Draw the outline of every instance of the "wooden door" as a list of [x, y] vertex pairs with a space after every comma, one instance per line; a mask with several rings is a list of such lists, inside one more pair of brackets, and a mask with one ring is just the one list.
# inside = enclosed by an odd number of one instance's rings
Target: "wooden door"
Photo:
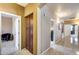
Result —
[[29, 31], [30, 29], [29, 34], [30, 38], [29, 36], [30, 41], [30, 45], [29, 43], [30, 47], [30, 52], [34, 53], [33, 52], [33, 14], [31, 14], [29, 18], [30, 20], [30, 27]]
[[26, 19], [26, 47], [29, 51], [29, 16], [27, 16]]
[[32, 54], [33, 52], [33, 14], [31, 14], [27, 16], [26, 19], [26, 47]]

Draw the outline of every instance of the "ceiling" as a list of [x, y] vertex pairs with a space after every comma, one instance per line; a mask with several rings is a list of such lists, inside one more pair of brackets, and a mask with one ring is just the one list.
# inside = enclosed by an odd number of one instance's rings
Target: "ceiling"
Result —
[[24, 7], [29, 4], [27, 3], [15, 3], [23, 7]]
[[[24, 7], [30, 3], [15, 3], [17, 4], [23, 7]], [[38, 3], [40, 7], [42, 7], [47, 3]]]
[[66, 18], [69, 19], [67, 18], [71, 18], [76, 17], [78, 13], [78, 18], [79, 16], [79, 4], [78, 3], [74, 4], [76, 3], [65, 3], [67, 4], [61, 3], [47, 3], [46, 6], [47, 6], [49, 10], [52, 15], [53, 16], [58, 17], [67, 19]]
[[[55, 17], [53, 18], [58, 17], [65, 19], [77, 17], [77, 14], [79, 19], [79, 4], [77, 3], [65, 3], [67, 4], [61, 3], [46, 3], [48, 4], [44, 4], [45, 5], [46, 5], [48, 10], [49, 10], [52, 15], [52, 17]], [[16, 3], [19, 5], [24, 7], [29, 4], [27, 3]], [[40, 4], [41, 7], [43, 4], [41, 3]]]

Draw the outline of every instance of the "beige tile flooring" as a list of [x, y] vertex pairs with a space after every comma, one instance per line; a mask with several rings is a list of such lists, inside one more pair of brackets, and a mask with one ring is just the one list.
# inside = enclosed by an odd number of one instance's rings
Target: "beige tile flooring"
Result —
[[[75, 51], [71, 49], [67, 48], [57, 45], [54, 45], [50, 47], [47, 51], [42, 54], [39, 55], [77, 55], [76, 51]], [[28, 50], [24, 48], [25, 49], [23, 49], [20, 51], [19, 51], [13, 55], [32, 55]]]
[[[79, 42], [77, 41], [78, 42], [73, 42], [71, 43], [71, 38], [72, 37], [68, 36], [66, 37], [55, 44], [51, 44], [53, 45], [46, 51], [42, 54], [40, 55], [78, 55], [79, 53], [78, 49], [79, 51]], [[18, 51], [20, 52], [15, 54], [22, 55], [33, 55], [28, 51], [26, 50], [28, 49], [23, 49], [22, 51]], [[72, 40], [73, 41], [76, 39], [74, 38]], [[74, 48], [74, 46], [75, 46], [75, 47]], [[77, 49], [77, 50], [76, 51], [76, 49]]]
[[23, 49], [18, 51], [11, 54], [9, 55], [33, 55], [25, 48]]
[[67, 36], [63, 39], [62, 39], [58, 42], [55, 44], [59, 45], [69, 48], [77, 50], [79, 50], [79, 41], [77, 37], [69, 36]]
[[52, 48], [48, 49], [44, 54], [41, 55], [64, 55], [64, 53], [58, 51]]
[[41, 55], [77, 55], [77, 53], [75, 52], [78, 52], [72, 49], [61, 46], [58, 45], [54, 45], [51, 47]]
[[[71, 44], [70, 40], [67, 39], [70, 37], [66, 37], [65, 43], [64, 40], [62, 40], [55, 44], [56, 43], [51, 42], [51, 45], [49, 49], [42, 54], [45, 55], [79, 55], [79, 49], [77, 47], [78, 50], [72, 48], [74, 48], [73, 45], [74, 45], [73, 42]], [[79, 45], [78, 44], [74, 44], [78, 47]]]

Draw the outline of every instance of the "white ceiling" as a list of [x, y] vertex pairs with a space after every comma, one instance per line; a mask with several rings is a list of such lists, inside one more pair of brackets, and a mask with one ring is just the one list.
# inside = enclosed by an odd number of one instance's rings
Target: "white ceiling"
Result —
[[[60, 16], [62, 16], [61, 18], [68, 19], [68, 18], [73, 18], [73, 17], [76, 17], [78, 13], [79, 14], [79, 4], [78, 3], [67, 3], [65, 4], [65, 3], [48, 3], [46, 5], [48, 7], [48, 9], [52, 15], [52, 17], [54, 17], [54, 18], [58, 16], [57, 14], [59, 14]], [[79, 15], [78, 15], [79, 18]], [[60, 11], [58, 12], [58, 11]], [[63, 13], [61, 14], [61, 13]], [[59, 13], [60, 12], [60, 13]], [[63, 14], [63, 15], [62, 15]], [[55, 17], [54, 17], [55, 16]]]
[[16, 3], [19, 5], [23, 7], [24, 7], [29, 3]]

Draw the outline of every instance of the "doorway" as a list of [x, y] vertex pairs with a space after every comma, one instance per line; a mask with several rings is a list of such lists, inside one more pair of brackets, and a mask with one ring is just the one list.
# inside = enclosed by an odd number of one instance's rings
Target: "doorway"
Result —
[[[3, 55], [7, 55], [12, 54], [18, 50], [22, 49], [21, 48], [21, 42], [20, 44], [21, 40], [21, 29], [20, 31], [21, 28], [20, 27], [21, 21], [20, 22], [21, 17], [16, 15], [4, 12], [0, 12], [0, 36], [1, 34], [0, 39], [0, 54]], [[20, 29], [19, 29], [19, 28], [20, 28]]]
[[50, 19], [50, 32], [51, 36], [50, 45], [52, 47], [54, 43], [54, 23], [53, 19]]
[[25, 17], [26, 23], [26, 49], [28, 49], [32, 54], [33, 52], [33, 13]]
[[64, 39], [65, 37], [64, 42], [64, 46], [68, 48], [75, 49], [73, 50], [78, 50], [79, 48], [79, 39], [78, 41], [79, 38], [78, 37], [79, 33], [78, 35], [79, 28], [78, 30], [79, 25], [75, 24], [64, 24], [64, 29], [65, 33], [64, 31], [65, 36]]

